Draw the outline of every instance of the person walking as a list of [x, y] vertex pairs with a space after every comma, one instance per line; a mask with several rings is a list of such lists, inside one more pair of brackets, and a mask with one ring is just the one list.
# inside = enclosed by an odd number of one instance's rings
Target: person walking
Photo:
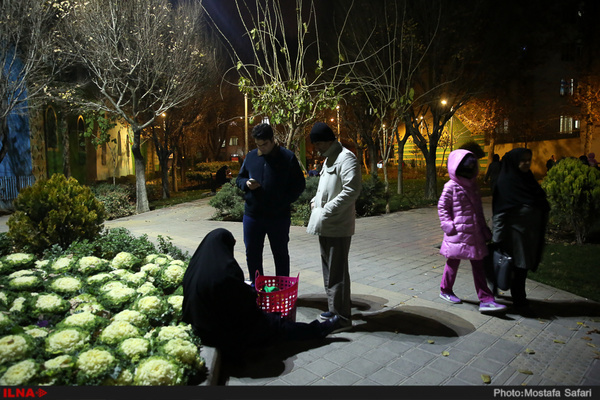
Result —
[[449, 154], [448, 161], [448, 171], [450, 179], [445, 185], [438, 202], [438, 212], [441, 225], [444, 235], [440, 253], [447, 258], [442, 278], [439, 297], [448, 302], [455, 304], [462, 303], [461, 299], [454, 294], [453, 288], [461, 260], [469, 260], [471, 264], [475, 288], [480, 302], [479, 311], [483, 313], [504, 311], [506, 306], [496, 303], [492, 292], [488, 286], [486, 280], [483, 259], [488, 253], [486, 242], [493, 236], [485, 221], [481, 200], [476, 181], [479, 169], [477, 157], [470, 151], [462, 149], [457, 149]]
[[307, 229], [308, 234], [319, 235], [319, 241], [324, 283], [327, 296], [328, 310], [320, 315], [321, 320], [339, 317], [336, 323], [337, 331], [352, 328], [351, 311], [351, 287], [348, 259], [351, 242], [351, 237], [355, 231], [355, 202], [360, 193], [362, 181], [361, 172], [356, 156], [338, 142], [331, 128], [326, 123], [318, 122], [311, 128], [310, 139], [314, 146], [325, 158], [320, 174], [320, 179], [315, 197], [311, 201], [311, 213]]
[[218, 228], [207, 234], [199, 245], [190, 261], [183, 278], [183, 293], [182, 320], [191, 325], [195, 334], [199, 336], [203, 344], [221, 349], [227, 358], [239, 357], [248, 348], [270, 344], [276, 340], [306, 340], [322, 338], [332, 332], [336, 321], [320, 322], [316, 319], [310, 323], [293, 322], [281, 317], [276, 313], [268, 313], [259, 308], [256, 298], [257, 292], [244, 282], [244, 274], [234, 257], [235, 238], [229, 230]]
[[492, 203], [493, 217], [493, 242], [513, 258], [514, 266], [514, 277], [510, 288], [513, 305], [517, 310], [523, 313], [531, 313], [526, 295], [525, 285], [528, 271], [536, 271], [541, 260], [548, 215], [550, 208], [544, 191], [536, 180], [531, 170], [532, 151], [525, 148], [515, 148], [504, 155], [502, 159], [502, 168], [493, 195]]
[[251, 133], [258, 148], [249, 152], [246, 157], [236, 180], [237, 186], [244, 191], [245, 203], [245, 209], [243, 219], [243, 228], [247, 265], [252, 285], [255, 281], [256, 271], [263, 276], [263, 252], [265, 236], [268, 237], [275, 264], [275, 272], [277, 276], [289, 276], [290, 270], [290, 261], [288, 248], [291, 210], [291, 204], [298, 199], [305, 188], [305, 178], [297, 158], [293, 152], [278, 145], [274, 139], [273, 128], [268, 124], [263, 123], [254, 127]]
[[498, 154], [494, 154], [492, 162], [488, 166], [484, 179], [484, 184], [489, 182], [489, 186], [493, 193], [494, 187], [496, 183], [501, 167], [500, 158]]

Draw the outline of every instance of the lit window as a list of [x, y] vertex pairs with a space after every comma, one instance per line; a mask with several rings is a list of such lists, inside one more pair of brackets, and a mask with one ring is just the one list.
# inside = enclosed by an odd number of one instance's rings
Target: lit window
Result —
[[229, 146], [237, 146], [238, 144], [238, 137], [234, 136], [232, 137], [230, 137], [229, 142]]
[[574, 93], [575, 87], [575, 80], [573, 79], [561, 79], [560, 86], [560, 96], [571, 95], [571, 97]]
[[580, 121], [571, 117], [567, 116], [561, 116], [560, 119], [560, 133], [574, 133], [572, 132], [580, 129]]

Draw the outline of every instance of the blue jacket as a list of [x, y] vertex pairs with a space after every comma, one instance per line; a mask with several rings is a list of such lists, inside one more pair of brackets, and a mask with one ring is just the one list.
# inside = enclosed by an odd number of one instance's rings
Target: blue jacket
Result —
[[[245, 214], [254, 218], [284, 218], [290, 216], [290, 205], [297, 200], [305, 188], [305, 179], [299, 163], [293, 152], [280, 146], [276, 146], [268, 155], [259, 155], [256, 148], [247, 154], [236, 181], [237, 186], [245, 192]], [[245, 184], [251, 178], [257, 180], [262, 186], [252, 192]]]

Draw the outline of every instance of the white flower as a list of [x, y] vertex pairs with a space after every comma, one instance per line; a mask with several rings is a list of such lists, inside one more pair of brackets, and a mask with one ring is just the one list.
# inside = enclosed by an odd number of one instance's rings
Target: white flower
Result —
[[[61, 297], [53, 293], [45, 294], [39, 295], [36, 301], [35, 306], [39, 311], [44, 312], [55, 312], [66, 311], [68, 305]], [[67, 304], [65, 308], [65, 303]]]
[[41, 284], [41, 280], [38, 276], [32, 275], [20, 276], [22, 277], [15, 278], [9, 281], [9, 286], [15, 290], [24, 290], [31, 289]]
[[122, 321], [127, 322], [138, 327], [143, 327], [147, 325], [147, 317], [143, 314], [137, 311], [133, 310], [124, 310], [113, 316], [113, 321]]
[[86, 325], [94, 323], [97, 317], [92, 313], [88, 311], [84, 311], [79, 313], [73, 314], [64, 319], [63, 321], [64, 325], [75, 326], [82, 328]]
[[67, 367], [71, 365], [73, 361], [72, 357], [69, 355], [61, 355], [59, 356], [45, 361], [43, 365], [45, 369], [58, 369]]
[[190, 336], [188, 331], [191, 329], [191, 326], [176, 325], [178, 326], [162, 326], [158, 331], [157, 339], [162, 342], [167, 341], [174, 339], [180, 339], [189, 340]]
[[110, 367], [115, 361], [115, 357], [108, 351], [101, 349], [91, 349], [80, 354], [76, 363], [76, 367], [90, 377], [98, 376], [107, 372]]
[[66, 271], [70, 270], [73, 264], [73, 260], [72, 257], [68, 256], [63, 256], [54, 261], [54, 262], [51, 267], [51, 270], [56, 273], [66, 272]]
[[86, 343], [89, 337], [85, 332], [76, 328], [65, 328], [50, 334], [46, 339], [46, 349], [50, 354], [66, 353], [70, 353], [79, 349]]
[[192, 365], [197, 362], [198, 356], [198, 348], [194, 344], [189, 341], [182, 339], [172, 339], [167, 342], [164, 347], [165, 353], [175, 358], [181, 362], [187, 364]]
[[16, 278], [24, 276], [33, 275], [35, 274], [35, 271], [28, 269], [26, 270], [20, 270], [12, 273], [6, 278], [11, 279]]
[[34, 326], [29, 326], [31, 327], [25, 327], [24, 329], [26, 334], [30, 335], [34, 338], [43, 338], [47, 336], [48, 334], [48, 329], [46, 328]]
[[31, 349], [30, 343], [21, 335], [8, 335], [0, 338], [0, 365], [9, 362], [13, 362], [25, 358]]
[[11, 312], [19, 312], [23, 311], [25, 300], [26, 302], [26, 298], [24, 297], [19, 297], [14, 300], [10, 309], [8, 310]]
[[26, 384], [36, 375], [37, 371], [37, 365], [33, 360], [29, 359], [20, 362], [8, 368], [4, 374], [0, 379], [0, 386], [21, 386]]
[[168, 303], [172, 306], [175, 311], [178, 312], [182, 311], [183, 296], [179, 295], [172, 295], [174, 296], [169, 296], [167, 299]]
[[108, 264], [108, 261], [94, 256], [88, 256], [80, 259], [78, 263], [78, 269], [81, 273], [88, 274], [101, 269]]
[[140, 330], [133, 325], [125, 321], [114, 321], [103, 330], [100, 336], [100, 340], [108, 344], [114, 344], [124, 339], [134, 337], [141, 337]]
[[152, 386], [167, 385], [176, 385], [181, 383], [181, 378], [182, 370], [174, 363], [167, 359], [159, 357], [151, 357], [141, 362], [136, 369], [134, 377], [134, 385]]
[[143, 338], [128, 338], [123, 341], [119, 346], [119, 350], [128, 357], [132, 359], [136, 358], [138, 359], [146, 355], [150, 347], [150, 344], [148, 340]]
[[130, 269], [140, 262], [133, 254], [126, 252], [122, 252], [117, 254], [111, 262], [111, 266], [115, 269], [119, 269], [123, 268], [126, 269]]
[[61, 277], [56, 279], [51, 283], [50, 288], [56, 292], [65, 293], [71, 293], [76, 292], [81, 289], [82, 283], [79, 279], [72, 277]]
[[148, 263], [144, 265], [140, 268], [141, 273], [142, 272], [146, 272], [149, 276], [155, 276], [161, 271], [161, 267], [157, 264], [153, 263]]

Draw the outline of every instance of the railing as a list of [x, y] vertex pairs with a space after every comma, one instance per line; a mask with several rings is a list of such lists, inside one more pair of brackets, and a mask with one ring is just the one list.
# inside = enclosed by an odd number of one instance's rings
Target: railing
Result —
[[20, 190], [27, 187], [31, 186], [35, 182], [35, 178], [32, 174], [28, 176], [10, 176], [0, 177], [0, 209], [8, 209], [12, 208], [12, 201], [17, 198]]

